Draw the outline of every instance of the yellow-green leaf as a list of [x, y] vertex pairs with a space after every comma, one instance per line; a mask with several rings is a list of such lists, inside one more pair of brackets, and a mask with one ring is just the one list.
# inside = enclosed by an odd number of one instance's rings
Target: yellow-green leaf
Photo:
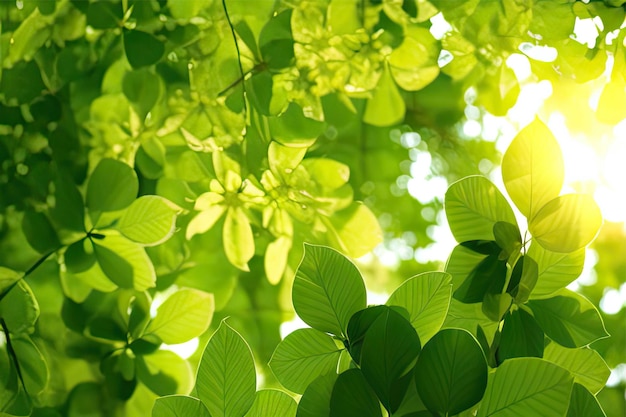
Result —
[[409, 27], [406, 32], [404, 40], [400, 46], [393, 51], [389, 57], [390, 71], [397, 84], [404, 89], [410, 91], [415, 91], [423, 88], [430, 84], [439, 74], [440, 70], [437, 62], [440, 51], [438, 44], [428, 29], [421, 27]]
[[401, 122], [404, 118], [406, 107], [405, 102], [390, 74], [390, 70], [386, 67], [372, 96], [367, 102], [363, 119], [364, 122], [372, 125], [381, 127], [394, 125]]
[[194, 289], [183, 289], [178, 291], [171, 296], [162, 304], [158, 307], [156, 315], [147, 328], [145, 334], [156, 334], [165, 344], [172, 344], [183, 343], [204, 333], [211, 322], [214, 310], [214, 301], [213, 294], [207, 293]]
[[564, 167], [562, 154], [557, 141], [545, 124], [538, 119], [536, 119], [519, 132], [504, 155], [502, 163], [502, 174], [505, 186], [510, 197], [521, 212], [531, 221], [544, 205], [559, 195], [563, 184], [564, 176]]
[[224, 225], [223, 236], [224, 250], [228, 259], [233, 265], [242, 270], [248, 271], [249, 269], [247, 264], [254, 254], [255, 243], [249, 219], [241, 207], [230, 207], [227, 213]]
[[136, 242], [149, 246], [157, 245], [165, 241], [173, 234], [176, 220], [176, 211], [169, 201], [160, 196], [151, 195], [147, 196], [143, 196], [134, 201], [121, 217], [117, 225], [117, 229], [126, 237]]
[[529, 224], [529, 230], [538, 243], [547, 250], [563, 253], [573, 252], [587, 245], [594, 239], [602, 224], [602, 217], [600, 209], [590, 196], [581, 194], [569, 194], [554, 199], [544, 206], [532, 219]]

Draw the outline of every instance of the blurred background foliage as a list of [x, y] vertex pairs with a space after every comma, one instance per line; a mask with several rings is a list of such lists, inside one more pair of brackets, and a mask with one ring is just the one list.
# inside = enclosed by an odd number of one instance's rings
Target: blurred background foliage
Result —
[[[32, 405], [35, 415], [146, 415], [157, 395], [184, 391], [208, 336], [224, 316], [250, 343], [267, 387], [277, 384], [266, 365], [282, 334], [295, 326], [289, 292], [305, 241], [332, 246], [357, 259], [370, 291], [371, 303], [417, 273], [441, 269], [454, 244], [441, 207], [446, 187], [464, 175], [483, 174], [500, 184], [500, 156], [517, 131], [537, 116], [547, 123], [564, 149], [568, 189], [594, 194], [607, 221], [588, 252], [585, 272], [573, 286], [601, 308], [610, 338], [593, 344], [615, 371], [599, 398], [608, 416], [624, 416], [626, 379], [626, 185], [626, 57], [624, 0], [257, 0], [21, 0], [0, 2], [0, 260], [3, 282], [11, 283], [41, 260], [20, 285], [2, 284], [1, 317], [9, 310], [31, 312], [35, 318], [22, 329], [6, 327], [0, 369], [12, 369], [7, 344], [8, 335], [26, 340], [27, 363], [45, 362], [48, 373], [33, 376], [32, 404], [0, 411], [22, 416]], [[168, 336], [147, 331], [144, 325], [162, 302], [183, 288], [212, 295], [210, 330], [200, 326], [183, 349], [166, 347]], [[137, 194], [117, 207], [109, 196], [131, 191], [115, 189], [116, 179], [128, 185], [136, 180], [138, 195], [161, 195], [163, 217], [149, 224], [168, 228], [166, 205], [177, 214], [175, 228], [152, 241], [122, 228], [144, 206], [129, 206]], [[109, 254], [122, 247], [137, 255], [129, 266]], [[143, 287], [136, 282], [140, 268], [153, 280]], [[111, 163], [112, 158], [134, 168], [131, 173]], [[130, 267], [130, 284], [118, 277]], [[93, 174], [103, 160], [107, 166], [98, 177]], [[106, 247], [112, 235], [125, 242]], [[172, 351], [189, 358], [190, 366]]]

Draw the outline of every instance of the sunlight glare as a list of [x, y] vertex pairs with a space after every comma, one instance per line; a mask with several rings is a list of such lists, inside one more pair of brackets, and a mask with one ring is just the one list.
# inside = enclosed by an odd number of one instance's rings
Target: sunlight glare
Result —
[[187, 359], [193, 355], [197, 349], [199, 345], [199, 338], [196, 337], [184, 343], [171, 345], [163, 344], [161, 348], [164, 350], [168, 350], [175, 353], [182, 358]]

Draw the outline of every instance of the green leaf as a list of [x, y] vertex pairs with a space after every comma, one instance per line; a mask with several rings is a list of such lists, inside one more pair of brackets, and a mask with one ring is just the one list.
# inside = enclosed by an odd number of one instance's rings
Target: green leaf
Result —
[[342, 349], [338, 347], [330, 336], [316, 329], [297, 329], [285, 337], [276, 348], [270, 361], [271, 368], [276, 377], [283, 386], [296, 393], [303, 393], [309, 384], [319, 376], [336, 372], [337, 366]]
[[298, 404], [297, 413], [297, 417], [330, 417], [330, 403], [334, 385], [339, 375], [333, 373], [333, 374], [322, 375], [314, 380], [305, 390]]
[[454, 290], [458, 289], [472, 272], [487, 256], [471, 248], [467, 248], [467, 241], [463, 244], [460, 244], [455, 247], [450, 255], [445, 267], [445, 271], [452, 276], [452, 282]]
[[330, 401], [330, 410], [329, 417], [383, 417], [378, 400], [374, 392], [359, 369], [351, 369], [339, 375], [332, 390]]
[[118, 235], [108, 234], [103, 240], [91, 240], [94, 244], [94, 252], [99, 265], [107, 277], [116, 284], [123, 288], [132, 288], [141, 291], [154, 287], [156, 282], [156, 276], [153, 264], [145, 251], [143, 247]]
[[13, 335], [32, 333], [35, 329], [35, 325], [40, 314], [40, 308], [36, 297], [30, 287], [24, 280], [20, 280], [0, 301], [0, 317], [4, 320], [9, 331]]
[[486, 293], [482, 303], [482, 311], [488, 318], [495, 322], [500, 322], [505, 314], [510, 310], [514, 298], [509, 293]]
[[70, 177], [65, 175], [60, 175], [54, 182], [54, 192], [55, 202], [54, 207], [51, 207], [49, 211], [52, 220], [62, 228], [79, 231], [84, 231], [84, 205], [82, 195]]
[[26, 210], [22, 219], [22, 230], [30, 246], [38, 252], [43, 254], [58, 249], [61, 245], [59, 239], [55, 230], [47, 216], [43, 213], [32, 210]]
[[329, 219], [334, 229], [335, 235], [341, 249], [349, 256], [356, 258], [363, 256], [373, 250], [378, 244], [382, 242], [382, 231], [376, 217], [369, 208], [360, 202], [352, 202], [348, 207], [340, 211], [334, 213]]
[[415, 328], [421, 343], [426, 343], [442, 326], [448, 311], [452, 292], [452, 278], [450, 274], [439, 272], [429, 272], [418, 275], [407, 280], [393, 292], [387, 301], [386, 305], [403, 307], [409, 312], [411, 325]]
[[374, 390], [384, 406], [391, 413], [395, 412], [402, 401], [410, 380], [411, 371], [420, 351], [421, 344], [417, 333], [408, 320], [403, 317], [397, 312], [390, 308], [386, 308], [384, 312], [378, 316], [366, 332], [361, 350], [361, 357], [360, 364], [363, 375]]
[[284, 236], [279, 236], [277, 239], [269, 243], [265, 253], [264, 264], [264, 268], [269, 282], [274, 285], [279, 283], [284, 273], [287, 266], [289, 252], [292, 245], [292, 238]]
[[545, 124], [538, 119], [536, 119], [519, 132], [503, 156], [502, 165], [502, 174], [505, 186], [509, 195], [517, 207], [532, 223], [536, 214], [550, 201], [558, 197], [563, 185], [564, 175], [564, 162], [558, 142]]
[[507, 222], [517, 227], [515, 216], [509, 204], [494, 184], [484, 177], [478, 176], [470, 176], [453, 183], [448, 189], [445, 196], [445, 211], [451, 231], [458, 243], [473, 240], [495, 240], [494, 227], [497, 222]]
[[225, 220], [223, 232], [223, 236], [224, 250], [229, 261], [236, 267], [244, 271], [249, 271], [248, 262], [254, 254], [255, 247], [254, 238], [250, 222], [246, 214], [241, 207], [237, 206], [228, 208]]
[[22, 278], [22, 274], [5, 267], [0, 266], [0, 297], [4, 297], [4, 293], [7, 288], [11, 287], [14, 283]]
[[181, 358], [176, 354], [167, 350], [158, 350], [153, 353], [145, 355], [140, 355], [136, 357], [137, 378], [147, 386], [152, 391], [157, 395], [184, 394], [189, 392], [193, 385], [193, 373], [191, 367], [188, 362]]
[[266, 62], [271, 69], [281, 69], [290, 66], [294, 58], [294, 42], [291, 30], [291, 17], [294, 9], [288, 8], [271, 17], [260, 32], [259, 39], [259, 49], [263, 58], [263, 62]]
[[570, 399], [569, 406], [566, 417], [606, 417], [606, 415], [595, 397], [584, 387], [578, 383], [574, 383]]
[[254, 400], [256, 389], [256, 374], [253, 357], [249, 347], [241, 336], [225, 322], [223, 321], [210, 340], [202, 356], [199, 366], [195, 390], [200, 399], [208, 409], [212, 417], [242, 417], [250, 408]]
[[496, 116], [505, 116], [509, 110], [514, 106], [517, 101], [520, 91], [520, 85], [513, 70], [504, 62], [499, 68], [493, 68], [493, 70], [488, 72], [488, 76], [485, 76], [477, 86], [477, 97], [476, 104], [484, 106], [487, 111]]
[[594, 305], [581, 295], [568, 290], [563, 290], [553, 297], [543, 300], [531, 300], [528, 304], [541, 327], [548, 337], [563, 346], [573, 348], [587, 345], [599, 339], [608, 337], [601, 317]]
[[605, 386], [610, 374], [610, 370], [602, 357], [594, 350], [587, 347], [572, 349], [565, 348], [556, 343], [551, 343], [545, 348], [544, 359], [556, 364], [569, 371], [573, 376], [575, 382], [582, 385], [594, 394], [596, 394]]
[[268, 118], [269, 127], [272, 138], [283, 145], [291, 147], [310, 147], [326, 129], [326, 123], [305, 117], [302, 108], [292, 102], [284, 113], [276, 117], [272, 117]]
[[546, 249], [555, 252], [573, 252], [589, 244], [596, 236], [603, 222], [601, 211], [591, 196], [580, 194], [567, 194], [552, 200], [542, 207], [529, 223], [529, 231], [537, 242]]
[[561, 417], [565, 414], [572, 385], [572, 378], [567, 371], [547, 361], [536, 358], [515, 358], [504, 362], [490, 377], [485, 394], [480, 406], [477, 417], [487, 417], [491, 416], [504, 417], [518, 417], [526, 414], [531, 410], [534, 415], [545, 417]]
[[381, 127], [396, 125], [404, 120], [406, 109], [406, 105], [404, 100], [390, 73], [390, 69], [385, 67], [377, 86], [374, 90], [371, 98], [368, 99], [363, 116], [363, 121], [368, 124]]
[[142, 196], [133, 202], [130, 206], [124, 213], [115, 227], [126, 237], [136, 242], [149, 246], [158, 245], [168, 239], [174, 232], [176, 220], [176, 211], [168, 200], [158, 196]]
[[86, 13], [87, 19], [87, 24], [96, 29], [112, 29], [119, 26], [123, 17], [123, 11], [121, 3], [105, 2], [93, 2], [95, 3], [90, 3]]
[[533, 317], [527, 311], [520, 309], [512, 311], [505, 315], [499, 346], [496, 355], [499, 364], [508, 359], [519, 357], [543, 357], [544, 351], [544, 333]]
[[23, 334], [16, 337], [11, 338], [12, 345], [18, 361], [25, 388], [30, 396], [36, 396], [44, 390], [48, 384], [50, 377], [48, 366], [40, 350], [29, 336]]
[[538, 280], [538, 265], [532, 258], [526, 255], [520, 257], [514, 267], [509, 284], [507, 288], [507, 293], [511, 294], [515, 299], [517, 304], [524, 304], [528, 299]]
[[159, 61], [165, 52], [165, 48], [163, 43], [151, 34], [138, 30], [133, 30], [129, 31], [125, 31], [123, 36], [125, 53], [128, 61], [133, 68], [139, 68], [155, 64]]
[[389, 307], [382, 305], [377, 305], [375, 306], [370, 306], [353, 314], [348, 323], [347, 332], [348, 349], [353, 361], [357, 364], [361, 364], [361, 354], [363, 342], [366, 334], [369, 329], [379, 316], [389, 310]]
[[423, 347], [415, 367], [415, 379], [417, 390], [426, 407], [433, 413], [443, 413], [447, 415], [457, 414], [478, 403], [481, 399], [487, 385], [487, 364], [482, 349], [476, 340], [469, 332], [459, 329], [444, 329], [439, 332]]
[[408, 91], [414, 91], [419, 90], [430, 84], [439, 74], [440, 70], [437, 62], [440, 52], [440, 46], [428, 29], [417, 26], [408, 26], [405, 31], [405, 36], [402, 44], [391, 53], [389, 57], [389, 67], [395, 81], [402, 88]]
[[535, 299], [542, 298], [546, 298], [565, 287], [575, 280], [582, 273], [585, 259], [585, 249], [582, 248], [570, 253], [558, 253], [547, 250], [537, 243], [532, 243], [529, 249], [527, 255], [536, 261], [538, 265], [538, 280], [531, 294], [531, 298]]
[[500, 260], [498, 255], [489, 255], [480, 262], [468, 275], [459, 288], [455, 290], [453, 295], [456, 299], [465, 303], [474, 303], [483, 301], [484, 296], [489, 293], [494, 294], [500, 293], [505, 283], [507, 271], [506, 260]]
[[136, 174], [131, 167], [122, 162], [111, 159], [102, 159], [96, 167], [89, 179], [87, 189], [86, 205], [91, 212], [104, 212], [121, 210], [127, 207], [134, 201], [138, 191], [138, 180]]
[[303, 259], [297, 270], [292, 292], [294, 309], [303, 321], [317, 330], [345, 337], [349, 320], [352, 315], [366, 306], [366, 292], [362, 277], [355, 265], [338, 252], [327, 247], [305, 244]]
[[270, 416], [291, 417], [296, 417], [297, 403], [290, 395], [278, 390], [265, 389], [257, 392], [251, 408], [245, 416], [248, 417], [266, 417]]
[[73, 274], [77, 274], [88, 270], [93, 267], [93, 266], [96, 261], [96, 257], [94, 251], [94, 246], [91, 240], [87, 238], [84, 238], [68, 246], [63, 257], [67, 271]]
[[522, 246], [522, 241], [520, 232], [517, 226], [506, 222], [496, 222], [494, 225], [494, 235], [497, 246], [503, 250], [508, 256], [520, 250]]
[[155, 402], [152, 411], [152, 417], [187, 417], [191, 416], [198, 417], [212, 417], [200, 400], [191, 397], [178, 395], [159, 397]]
[[213, 294], [206, 293], [195, 289], [181, 289], [174, 293], [158, 307], [156, 315], [149, 324], [144, 333], [157, 335], [165, 344], [174, 344], [183, 343], [204, 333], [210, 325], [214, 310], [214, 299]]

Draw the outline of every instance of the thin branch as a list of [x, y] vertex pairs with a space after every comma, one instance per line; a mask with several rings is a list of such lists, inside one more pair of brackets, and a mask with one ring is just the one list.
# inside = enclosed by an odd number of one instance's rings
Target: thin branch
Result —
[[49, 256], [56, 252], [56, 248], [55, 250], [51, 251], [44, 255], [33, 264], [21, 277], [6, 288], [0, 295], [0, 301], [2, 301], [6, 296], [13, 288], [19, 284], [19, 282], [35, 271], [42, 263], [46, 261]]
[[14, 363], [18, 377], [27, 395], [28, 395], [28, 391], [25, 384], [19, 362], [10, 337], [9, 330], [4, 319], [0, 317], [0, 325], [5, 335], [6, 340], [7, 352], [10, 357]]
[[[246, 75], [244, 72], [241, 60], [241, 55], [234, 27], [230, 18], [226, 4], [226, 0], [222, 0], [222, 3], [226, 18], [228, 22], [235, 45], [238, 60], [238, 64], [241, 76], [239, 83], [244, 80]], [[242, 88], [243, 102], [244, 113], [247, 114], [246, 93], [245, 84], [242, 84]]]

